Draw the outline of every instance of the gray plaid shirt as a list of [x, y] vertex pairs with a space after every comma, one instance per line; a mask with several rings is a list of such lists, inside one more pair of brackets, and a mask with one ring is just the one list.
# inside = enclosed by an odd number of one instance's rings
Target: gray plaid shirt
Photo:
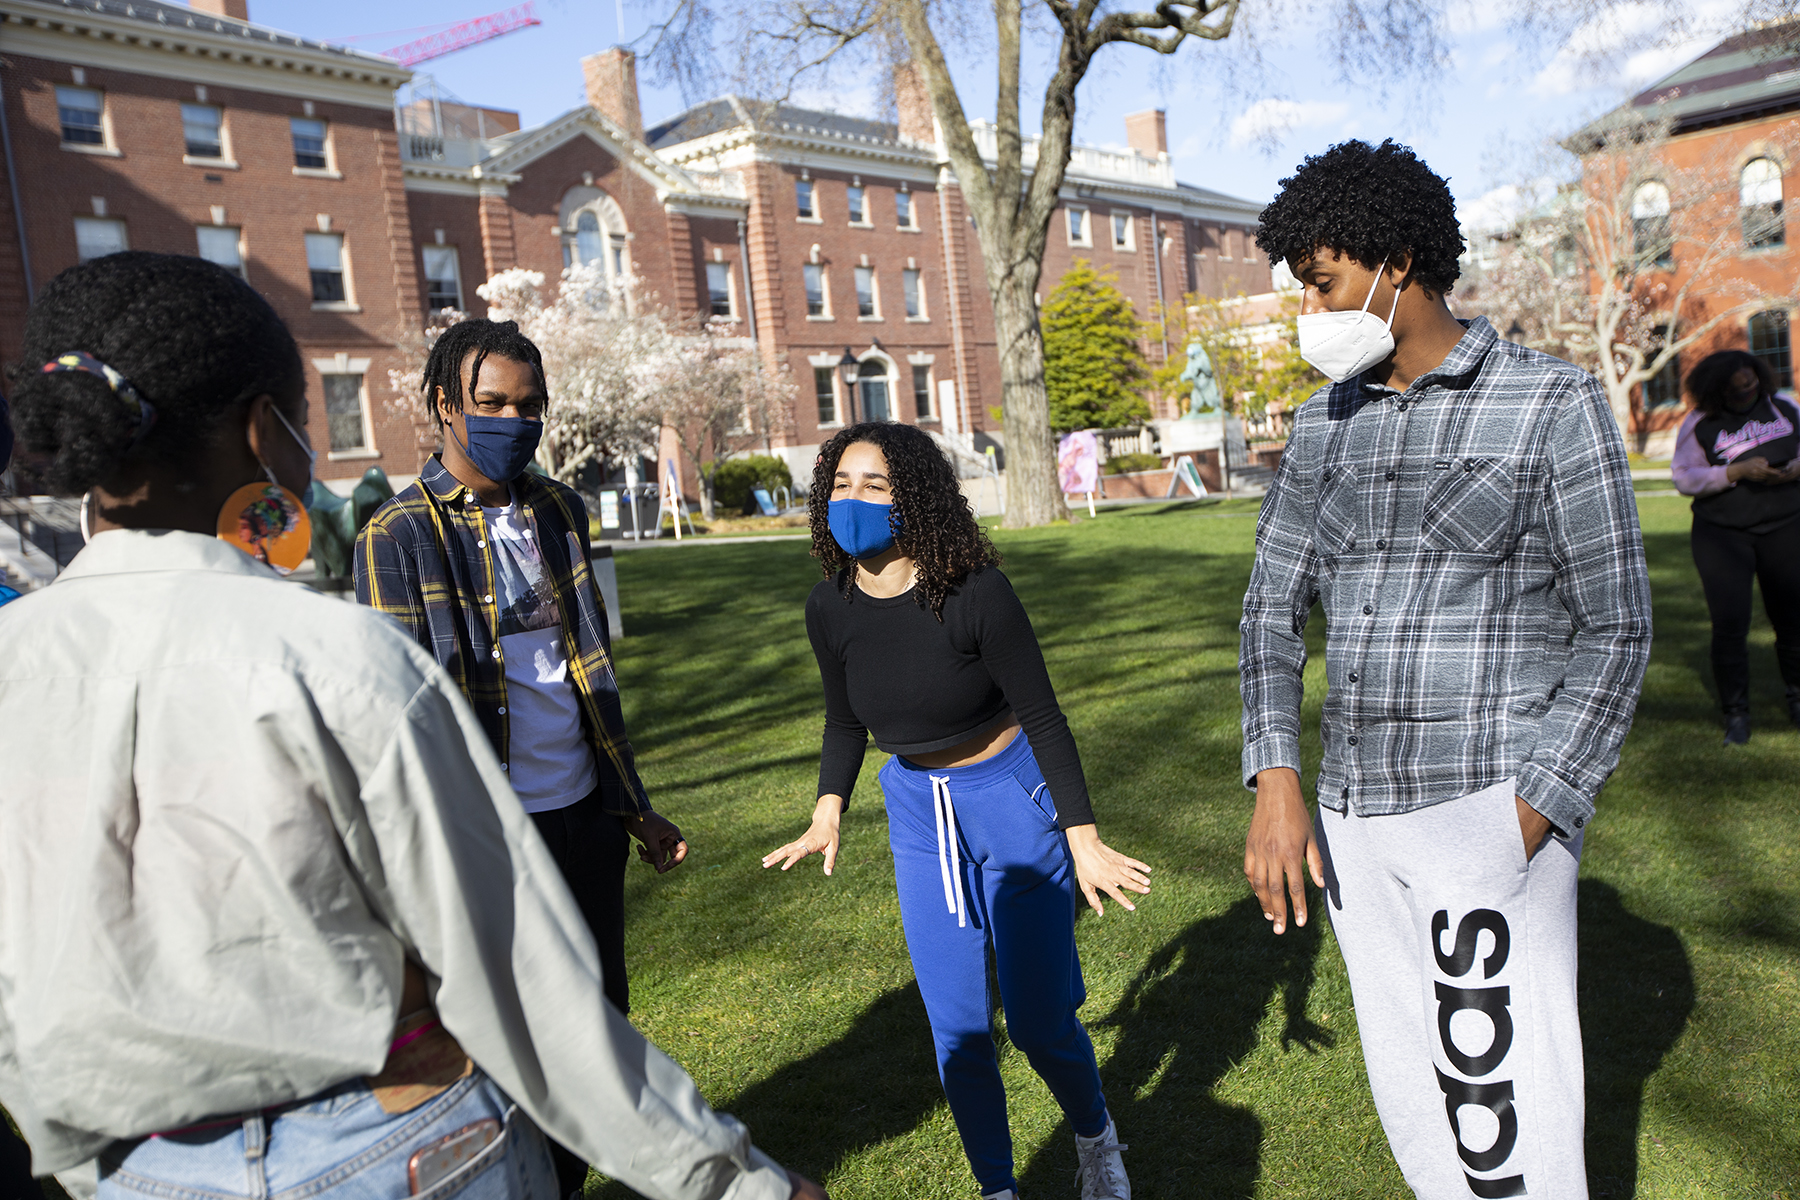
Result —
[[1314, 601], [1322, 602], [1328, 627], [1319, 803], [1365, 815], [1400, 813], [1450, 800], [1515, 776], [1517, 794], [1567, 835], [1585, 825], [1629, 727], [1650, 650], [1652, 603], [1624, 444], [1598, 382], [1568, 363], [1499, 339], [1485, 318], [1476, 318], [1442, 364], [1399, 393], [1359, 377], [1317, 392], [1301, 409], [1258, 521], [1256, 559], [1244, 606], [1240, 660], [1246, 781], [1275, 766], [1298, 768], [1305, 624]]

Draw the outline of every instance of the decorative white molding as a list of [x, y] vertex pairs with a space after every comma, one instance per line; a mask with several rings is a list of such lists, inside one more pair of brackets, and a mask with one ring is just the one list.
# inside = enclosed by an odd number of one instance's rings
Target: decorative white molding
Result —
[[351, 50], [332, 48], [259, 28], [257, 37], [242, 23], [197, 12], [184, 23], [141, 20], [87, 9], [0, 0], [0, 47], [9, 53], [114, 70], [390, 110], [394, 90], [411, 78], [413, 72], [389, 60]]

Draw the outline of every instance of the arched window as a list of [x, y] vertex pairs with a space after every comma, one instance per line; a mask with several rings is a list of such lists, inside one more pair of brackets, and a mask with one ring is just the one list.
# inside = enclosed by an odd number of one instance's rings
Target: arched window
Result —
[[890, 397], [890, 373], [888, 363], [875, 357], [862, 361], [858, 371], [858, 381], [861, 394], [861, 419], [865, 421], [887, 421], [892, 419]]
[[607, 283], [621, 282], [631, 274], [627, 248], [629, 235], [622, 210], [610, 196], [590, 185], [571, 189], [563, 198], [559, 222], [565, 267], [594, 264], [599, 266]]
[[1752, 249], [1782, 245], [1785, 241], [1785, 223], [1783, 215], [1783, 192], [1781, 169], [1772, 159], [1756, 158], [1744, 166], [1740, 178], [1740, 198], [1743, 233], [1746, 248]]
[[1633, 251], [1640, 263], [1666, 267], [1672, 265], [1672, 231], [1670, 195], [1667, 186], [1659, 182], [1648, 182], [1639, 186], [1633, 195], [1631, 210], [1633, 233]]

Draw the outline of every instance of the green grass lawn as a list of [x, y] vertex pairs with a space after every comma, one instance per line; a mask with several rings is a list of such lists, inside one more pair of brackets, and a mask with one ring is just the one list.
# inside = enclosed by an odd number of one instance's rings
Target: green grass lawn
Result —
[[[1103, 838], [1156, 866], [1154, 893], [1137, 910], [1079, 922], [1090, 1024], [1138, 1198], [1407, 1196], [1369, 1100], [1346, 974], [1324, 921], [1280, 939], [1270, 936], [1240, 873], [1250, 798], [1240, 785], [1236, 620], [1253, 553], [1254, 501], [1130, 507], [1064, 527], [997, 534], [1010, 578], [1030, 611], [1084, 759]], [[822, 706], [801, 608], [819, 573], [799, 542], [622, 554], [618, 566], [626, 630], [617, 666], [642, 771], [656, 804], [684, 828], [694, 853], [672, 877], [631, 872], [629, 941], [635, 1021], [785, 1164], [822, 1179], [839, 1199], [976, 1195], [935, 1076], [929, 1034], [901, 934], [873, 748], [845, 824], [845, 851], [832, 878], [813, 860], [785, 875], [760, 869], [760, 855], [801, 832], [813, 806]], [[1596, 1196], [1800, 1198], [1800, 914], [1796, 914], [1800, 738], [1782, 713], [1769, 629], [1758, 610], [1752, 744], [1724, 751], [1706, 662], [1707, 620], [1688, 551], [1685, 500], [1641, 499], [1656, 602], [1657, 640], [1637, 723], [1587, 836], [1581, 893], [1581, 999], [1587, 1048], [1589, 1165]], [[1021, 1054], [1003, 1052], [1019, 1175], [1030, 1200], [1073, 1194], [1073, 1135]], [[1310, 779], [1322, 682], [1323, 621], [1313, 622], [1307, 722]], [[592, 1196], [626, 1196], [617, 1185], [594, 1185]]]

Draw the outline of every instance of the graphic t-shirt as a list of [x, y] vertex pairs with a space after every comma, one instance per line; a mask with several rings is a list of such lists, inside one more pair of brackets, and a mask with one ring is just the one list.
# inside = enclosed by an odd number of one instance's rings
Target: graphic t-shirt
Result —
[[521, 518], [517, 502], [505, 508], [483, 508], [493, 550], [499, 615], [496, 638], [504, 656], [509, 730], [509, 777], [527, 813], [549, 811], [576, 803], [597, 785], [597, 773], [592, 751], [583, 731], [578, 698], [568, 676], [568, 660], [554, 588], [529, 521]]

